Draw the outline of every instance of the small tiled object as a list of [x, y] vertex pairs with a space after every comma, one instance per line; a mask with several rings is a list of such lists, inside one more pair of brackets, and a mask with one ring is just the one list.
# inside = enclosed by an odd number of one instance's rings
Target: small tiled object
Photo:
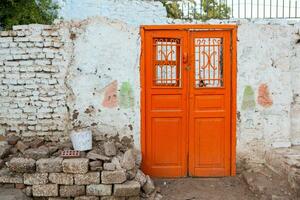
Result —
[[72, 150], [63, 150], [61, 153], [61, 157], [66, 158], [76, 158], [80, 157], [80, 151]]

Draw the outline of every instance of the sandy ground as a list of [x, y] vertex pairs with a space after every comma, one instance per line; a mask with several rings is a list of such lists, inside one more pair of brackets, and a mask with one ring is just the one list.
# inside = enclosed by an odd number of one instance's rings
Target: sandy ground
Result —
[[193, 178], [171, 179], [155, 179], [156, 185], [160, 188], [163, 199], [168, 200], [259, 200], [248, 188], [246, 184], [240, 176], [235, 177], [213, 178]]

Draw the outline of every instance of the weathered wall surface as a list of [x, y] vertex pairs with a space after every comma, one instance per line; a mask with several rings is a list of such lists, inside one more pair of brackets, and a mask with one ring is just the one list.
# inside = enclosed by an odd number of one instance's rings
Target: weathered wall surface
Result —
[[24, 137], [40, 136], [49, 139], [56, 140], [64, 134], [69, 119], [66, 104], [66, 93], [65, 76], [67, 69], [68, 58], [69, 54], [66, 50], [68, 44], [64, 35], [65, 28], [42, 25], [29, 26], [26, 25], [22, 26], [16, 26], [13, 31], [1, 31], [0, 44], [0, 134], [18, 134]]
[[[24, 30], [9, 33], [1, 32], [0, 68], [1, 96], [0, 129], [2, 134], [6, 133], [15, 132], [24, 136], [44, 135], [48, 137], [52, 135], [59, 139], [68, 134], [70, 130], [78, 128], [92, 128], [101, 133], [125, 135], [134, 137], [135, 144], [139, 147], [140, 135], [140, 93], [139, 70], [140, 41], [138, 25], [142, 24], [165, 23], [184, 23], [184, 22], [167, 20], [163, 12], [156, 16], [149, 17], [149, 8], [156, 9], [157, 3], [133, 1], [132, 7], [128, 0], [121, 3], [117, 1], [112, 1], [104, 5], [109, 7], [103, 15], [108, 18], [96, 17], [78, 22], [62, 23], [51, 28], [47, 26], [35, 33], [41, 41], [31, 41], [31, 33], [25, 31], [36, 29], [36, 26], [26, 26]], [[213, 21], [209, 23], [239, 23], [238, 38], [238, 125], [238, 155], [251, 155], [254, 159], [263, 157], [265, 149], [275, 147], [282, 147], [300, 143], [300, 86], [299, 79], [300, 75], [299, 24], [293, 22], [279, 21]], [[69, 19], [83, 19], [87, 16], [74, 13], [66, 5], [65, 17]], [[58, 70], [49, 72], [35, 71], [35, 66]], [[130, 8], [139, 13], [138, 16], [124, 15]], [[61, 45], [48, 46], [47, 40], [55, 40]], [[81, 9], [93, 9], [88, 7], [94, 4], [84, 3]], [[16, 49], [27, 52], [19, 57]], [[28, 82], [23, 81], [24, 74], [30, 74], [27, 78]], [[44, 53], [41, 58], [35, 56], [39, 53]], [[26, 105], [15, 103], [24, 100]], [[27, 108], [33, 109], [27, 115]], [[50, 30], [55, 34], [47, 35]], [[32, 44], [35, 50], [30, 52]], [[97, 9], [89, 14], [97, 13]], [[132, 9], [138, 4], [137, 10]], [[46, 53], [51, 49], [52, 54]], [[253, 154], [248, 153], [255, 150]], [[15, 27], [20, 29], [24, 27]]]

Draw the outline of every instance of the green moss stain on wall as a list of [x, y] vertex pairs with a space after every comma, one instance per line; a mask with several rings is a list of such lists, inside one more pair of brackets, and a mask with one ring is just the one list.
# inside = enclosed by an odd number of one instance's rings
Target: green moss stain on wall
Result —
[[120, 89], [119, 102], [120, 107], [123, 108], [132, 108], [134, 105], [134, 96], [132, 87], [129, 82], [123, 82]]
[[255, 101], [254, 91], [252, 87], [249, 85], [247, 85], [244, 90], [243, 97], [242, 106], [242, 110], [250, 110], [254, 109], [256, 104]]

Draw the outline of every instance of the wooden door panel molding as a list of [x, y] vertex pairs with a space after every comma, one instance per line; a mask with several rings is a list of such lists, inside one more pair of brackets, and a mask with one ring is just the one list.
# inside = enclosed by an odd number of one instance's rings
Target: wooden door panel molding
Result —
[[187, 172], [186, 148], [187, 142], [187, 107], [186, 98], [187, 86], [186, 88], [187, 76], [186, 71], [182, 69], [186, 65], [183, 61], [182, 56], [184, 52], [187, 52], [187, 33], [183, 31], [155, 31], [155, 32], [145, 32], [145, 39], [147, 47], [145, 50], [145, 98], [145, 137], [146, 141], [143, 154], [145, 161], [143, 164], [143, 169], [152, 176], [167, 177], [177, 177], [186, 176]]
[[224, 176], [235, 175], [235, 157], [236, 89], [236, 25], [166, 25], [164, 26], [141, 26], [141, 33], [142, 42], [141, 59], [141, 146], [143, 159], [142, 167], [145, 172], [155, 177], [181, 177], [189, 175], [194, 176]]

